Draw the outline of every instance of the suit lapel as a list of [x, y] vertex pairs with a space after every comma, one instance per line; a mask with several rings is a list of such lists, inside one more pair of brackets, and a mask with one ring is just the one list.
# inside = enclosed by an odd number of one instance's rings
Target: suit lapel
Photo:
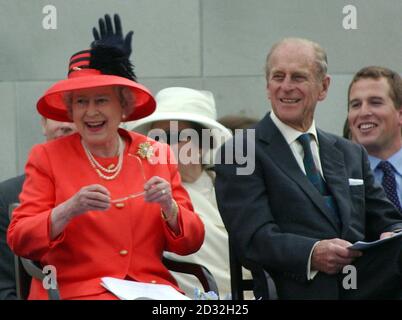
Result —
[[299, 166], [289, 146], [283, 136], [272, 121], [268, 114], [260, 123], [260, 124], [257, 128], [257, 138], [266, 144], [265, 150], [269, 156], [285, 174], [299, 185], [302, 191], [306, 194], [325, 216], [338, 233], [340, 231], [338, 224], [326, 204], [324, 199], [317, 189], [313, 185], [302, 171]]
[[347, 172], [346, 174], [344, 159], [342, 152], [336, 147], [336, 139], [326, 134], [320, 130], [316, 130], [318, 131], [319, 148], [321, 163], [325, 179], [330, 190], [337, 203], [342, 224], [342, 235], [346, 232], [350, 220], [351, 208], [350, 204], [351, 200], [348, 191], [349, 190]]

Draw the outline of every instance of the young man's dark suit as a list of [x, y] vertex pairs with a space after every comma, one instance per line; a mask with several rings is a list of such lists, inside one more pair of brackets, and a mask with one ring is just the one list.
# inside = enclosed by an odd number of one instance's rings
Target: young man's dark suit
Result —
[[[402, 217], [386, 198], [382, 188], [375, 184], [365, 152], [363, 148], [344, 139], [318, 130], [319, 150], [323, 173], [328, 186], [337, 203], [342, 223], [338, 223], [326, 205], [323, 198], [299, 167], [288, 144], [268, 114], [257, 126], [255, 139], [245, 140], [243, 146], [247, 143], [255, 144], [255, 171], [250, 175], [236, 175], [237, 164], [216, 164], [216, 192], [220, 212], [226, 227], [238, 253], [245, 264], [252, 267], [261, 266], [273, 275], [280, 299], [324, 299], [382, 297], [392, 297], [395, 293], [394, 284], [402, 285], [397, 262], [402, 242], [397, 240], [383, 246], [375, 252], [364, 252], [364, 256], [357, 260], [357, 290], [342, 291], [343, 274], [330, 275], [319, 272], [313, 280], [307, 281], [307, 271], [308, 259], [314, 243], [323, 239], [341, 238], [352, 243], [359, 240], [377, 240], [381, 233], [402, 228]], [[239, 139], [243, 140], [243, 136], [235, 136], [235, 144], [239, 153]], [[358, 270], [361, 263], [370, 268], [363, 271]], [[370, 261], [373, 255], [380, 257], [374, 262]], [[370, 292], [379, 288], [381, 293]], [[363, 180], [361, 186], [357, 179]]]
[[8, 209], [9, 205], [19, 201], [18, 197], [21, 191], [25, 176], [21, 175], [7, 180], [1, 183], [0, 184], [0, 300], [17, 299], [16, 292], [15, 278], [14, 261], [14, 256], [7, 244], [6, 239], [7, 230], [10, 220], [9, 221]]

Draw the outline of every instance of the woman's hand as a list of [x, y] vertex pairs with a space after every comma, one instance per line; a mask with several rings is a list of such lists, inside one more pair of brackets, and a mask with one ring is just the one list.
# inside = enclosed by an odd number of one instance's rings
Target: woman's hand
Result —
[[160, 203], [161, 208], [166, 215], [169, 216], [173, 209], [173, 202], [171, 186], [167, 181], [160, 177], [154, 176], [147, 181], [144, 186], [145, 193], [144, 197], [146, 202]]
[[172, 196], [172, 192], [170, 183], [158, 176], [154, 176], [147, 181], [144, 186], [145, 193], [144, 197], [146, 202], [159, 203], [161, 207], [163, 214], [164, 219], [168, 224], [171, 229], [175, 234], [179, 234], [180, 230], [177, 217], [178, 212], [178, 208], [176, 203]]
[[110, 192], [103, 186], [94, 184], [82, 188], [73, 196], [53, 209], [51, 215], [51, 238], [52, 240], [62, 233], [66, 226], [73, 217], [86, 213], [88, 211], [104, 211], [110, 208]]
[[69, 210], [72, 217], [82, 214], [88, 211], [105, 211], [109, 209], [110, 205], [110, 193], [104, 186], [100, 185], [94, 184], [82, 188], [72, 197], [68, 200], [69, 204]]

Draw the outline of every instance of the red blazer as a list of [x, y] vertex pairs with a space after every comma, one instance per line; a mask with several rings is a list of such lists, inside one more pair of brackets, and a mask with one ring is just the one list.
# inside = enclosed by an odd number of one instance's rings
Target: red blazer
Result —
[[[43, 265], [52, 265], [56, 267], [59, 290], [62, 299], [90, 298], [99, 296], [112, 298], [100, 284], [100, 277], [130, 278], [137, 281], [169, 284], [178, 289], [176, 282], [161, 261], [162, 251], [167, 250], [183, 255], [191, 254], [199, 249], [204, 240], [204, 226], [193, 208], [187, 193], [181, 184], [181, 180], [176, 165], [170, 161], [171, 151], [167, 145], [151, 141], [156, 154], [150, 160], [136, 155], [140, 144], [147, 140], [145, 136], [119, 129], [120, 134], [125, 137], [126, 143], [122, 170], [116, 179], [107, 181], [100, 178], [90, 164], [85, 154], [78, 134], [35, 146], [30, 153], [26, 168], [26, 178], [20, 198], [21, 205], [15, 210], [8, 231], [8, 243], [16, 254], [39, 262]], [[142, 196], [123, 201], [119, 205], [113, 204], [109, 211], [90, 211], [74, 218], [57, 239], [50, 241], [50, 214], [53, 208], [70, 198], [83, 187], [92, 184], [101, 184], [110, 191], [112, 199], [123, 198], [135, 192], [142, 191], [144, 182], [153, 176], [160, 176], [171, 183], [173, 196], [179, 207], [178, 219], [181, 231], [178, 236], [173, 233], [162, 218], [159, 204], [145, 203]], [[29, 299], [47, 299], [47, 294], [39, 281], [33, 280]], [[112, 162], [116, 163], [116, 159], [96, 159], [104, 165]]]

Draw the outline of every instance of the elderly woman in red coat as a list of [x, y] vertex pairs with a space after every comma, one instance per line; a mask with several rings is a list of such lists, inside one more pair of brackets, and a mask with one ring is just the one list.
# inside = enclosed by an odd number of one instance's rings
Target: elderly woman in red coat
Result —
[[[182, 255], [191, 254], [199, 249], [204, 239], [204, 226], [194, 211], [188, 195], [182, 186], [175, 161], [171, 161], [169, 146], [151, 140], [139, 134], [119, 129], [120, 122], [139, 119], [153, 113], [156, 102], [145, 87], [129, 79], [117, 75], [124, 74], [126, 67], [120, 56], [116, 58], [116, 50], [94, 45], [92, 49], [75, 54], [70, 61], [68, 79], [57, 82], [39, 99], [37, 106], [39, 113], [47, 118], [75, 123], [78, 133], [59, 140], [33, 146], [26, 167], [26, 178], [20, 198], [21, 205], [14, 211], [8, 233], [8, 242], [13, 251], [18, 255], [38, 261], [43, 265], [53, 265], [57, 271], [58, 288], [62, 299], [115, 299], [100, 283], [102, 277], [112, 277], [150, 283], [168, 284], [179, 290], [176, 282], [161, 261], [162, 252], [166, 250]], [[33, 279], [29, 299], [45, 299], [47, 294], [41, 282]], [[117, 67], [112, 69], [113, 62]]]

